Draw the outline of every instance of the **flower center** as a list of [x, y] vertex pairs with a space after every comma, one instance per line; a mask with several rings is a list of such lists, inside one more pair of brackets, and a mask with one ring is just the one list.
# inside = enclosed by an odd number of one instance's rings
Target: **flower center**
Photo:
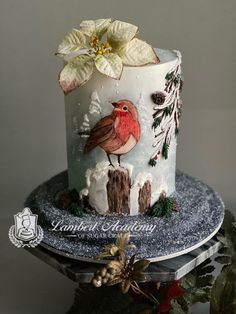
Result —
[[108, 42], [102, 43], [104, 42], [99, 42], [99, 40], [97, 36], [96, 35], [92, 35], [89, 40], [89, 46], [92, 48], [88, 50], [90, 54], [101, 55], [105, 55], [111, 52], [112, 48]]

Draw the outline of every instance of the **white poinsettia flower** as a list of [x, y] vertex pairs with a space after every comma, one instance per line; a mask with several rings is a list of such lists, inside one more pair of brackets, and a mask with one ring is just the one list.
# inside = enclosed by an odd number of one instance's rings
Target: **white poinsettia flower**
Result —
[[92, 75], [95, 68], [101, 73], [115, 79], [120, 79], [124, 65], [133, 66], [140, 66], [152, 63], [159, 63], [159, 60], [151, 46], [144, 41], [136, 38], [138, 27], [129, 23], [115, 20], [110, 19], [86, 20], [81, 23], [79, 29], [73, 29], [64, 39], [58, 47], [56, 54], [63, 57], [67, 63], [59, 75], [59, 82], [65, 94], [66, 94], [86, 83]]

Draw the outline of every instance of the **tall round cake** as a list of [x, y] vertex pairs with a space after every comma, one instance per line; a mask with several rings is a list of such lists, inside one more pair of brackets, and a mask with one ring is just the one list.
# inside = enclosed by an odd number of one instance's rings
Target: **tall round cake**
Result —
[[[64, 66], [59, 75], [59, 82], [65, 94], [66, 127], [67, 135], [68, 170], [52, 178], [35, 189], [28, 198], [25, 204], [38, 214], [44, 233], [43, 246], [54, 252], [77, 259], [93, 261], [96, 256], [119, 258], [119, 250], [124, 253], [124, 247], [129, 246], [129, 236], [135, 245], [141, 258], [147, 258], [151, 261], [158, 261], [184, 254], [200, 246], [211, 238], [219, 229], [223, 221], [224, 207], [222, 200], [215, 191], [201, 181], [176, 170], [176, 147], [182, 104], [180, 97], [183, 82], [181, 76], [181, 54], [177, 51], [154, 49], [147, 43], [137, 37], [138, 27], [122, 21], [105, 19], [83, 21], [78, 28], [71, 31], [60, 44], [57, 53], [64, 59]], [[131, 257], [131, 252], [126, 253]]]
[[87, 196], [91, 207], [101, 214], [110, 213], [121, 213], [131, 215], [143, 213], [159, 199], [161, 193], [172, 194], [175, 190], [176, 135], [178, 134], [181, 105], [179, 93], [182, 84], [181, 75], [181, 54], [177, 51], [155, 49], [156, 53], [161, 62], [143, 66], [124, 66], [120, 80], [113, 79], [102, 74], [96, 70], [91, 78], [87, 83], [65, 97], [69, 183], [70, 189], [75, 188], [79, 193], [81, 197]]

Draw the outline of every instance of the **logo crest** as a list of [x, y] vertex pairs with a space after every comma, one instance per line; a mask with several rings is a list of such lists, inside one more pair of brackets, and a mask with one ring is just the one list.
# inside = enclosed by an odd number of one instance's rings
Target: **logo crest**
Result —
[[32, 213], [30, 209], [26, 207], [20, 212], [15, 215], [14, 216], [15, 225], [12, 225], [9, 230], [9, 238], [12, 243], [18, 248], [25, 247], [30, 247], [34, 248], [35, 247], [42, 241], [43, 237], [43, 230], [38, 224], [37, 226], [38, 215]]

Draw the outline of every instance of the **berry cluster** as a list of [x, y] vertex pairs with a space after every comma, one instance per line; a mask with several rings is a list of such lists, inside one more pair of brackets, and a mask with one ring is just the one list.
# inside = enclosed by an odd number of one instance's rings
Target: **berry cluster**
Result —
[[113, 280], [114, 279], [116, 275], [116, 271], [115, 269], [110, 267], [109, 264], [108, 265], [102, 268], [97, 271], [92, 279], [92, 284], [96, 287], [100, 287], [104, 284], [105, 285], [109, 283], [109, 281]]

